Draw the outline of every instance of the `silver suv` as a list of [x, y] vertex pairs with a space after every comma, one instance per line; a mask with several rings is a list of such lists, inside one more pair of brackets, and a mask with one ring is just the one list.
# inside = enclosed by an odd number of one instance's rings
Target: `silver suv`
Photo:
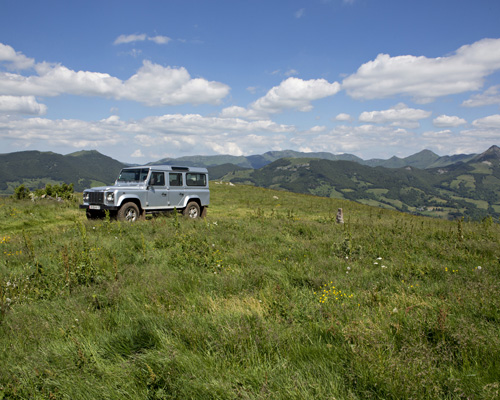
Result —
[[83, 203], [79, 207], [86, 210], [87, 219], [103, 218], [107, 209], [112, 217], [116, 216], [118, 220], [132, 222], [151, 214], [171, 211], [175, 209], [182, 212], [185, 216], [195, 219], [200, 217], [205, 218], [210, 197], [207, 168], [170, 166], [166, 165], [147, 166], [129, 167], [122, 169], [114, 185], [105, 187], [98, 187], [87, 189], [83, 192]]

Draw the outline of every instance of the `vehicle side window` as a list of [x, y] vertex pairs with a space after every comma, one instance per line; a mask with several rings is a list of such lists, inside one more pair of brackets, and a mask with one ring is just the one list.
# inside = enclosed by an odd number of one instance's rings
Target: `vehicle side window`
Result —
[[170, 173], [169, 176], [169, 182], [170, 186], [183, 186], [182, 174], [180, 173]]
[[162, 172], [152, 172], [150, 180], [150, 185], [155, 186], [165, 186], [165, 180], [164, 173]]
[[188, 173], [187, 172], [186, 177], [187, 186], [206, 186], [206, 174], [196, 173]]

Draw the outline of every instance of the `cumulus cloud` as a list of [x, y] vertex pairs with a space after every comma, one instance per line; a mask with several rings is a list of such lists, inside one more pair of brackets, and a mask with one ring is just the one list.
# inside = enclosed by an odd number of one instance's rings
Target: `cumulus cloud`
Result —
[[46, 113], [47, 109], [46, 105], [37, 102], [34, 96], [0, 96], [0, 114], [5, 114], [10, 115], [14, 114], [35, 115], [43, 115]]
[[107, 119], [98, 121], [66, 120], [68, 119], [54, 120], [36, 117], [32, 118], [20, 119], [0, 118], [0, 138], [13, 140], [30, 144], [43, 142], [53, 145], [64, 145], [73, 148], [94, 148], [104, 145], [115, 145], [119, 143], [122, 137], [120, 133], [120, 125], [113, 119]]
[[189, 103], [194, 104], [219, 104], [221, 100], [229, 93], [229, 87], [223, 83], [210, 81], [200, 78], [192, 78], [184, 67], [177, 68], [165, 67], [152, 63], [148, 61], [144, 61], [143, 65], [136, 74], [122, 84], [123, 85], [114, 97], [138, 101], [150, 106], [165, 105], [176, 105]]
[[500, 69], [500, 39], [484, 39], [469, 45], [462, 46], [453, 55], [435, 58], [420, 57], [408, 55], [393, 57], [387, 54], [379, 54], [375, 60], [367, 62], [358, 69], [356, 73], [344, 79], [342, 86], [350, 96], [356, 99], [374, 99], [402, 95], [410, 96], [417, 102], [423, 103], [432, 101], [439, 97], [474, 90], [478, 90], [483, 86], [485, 77]]
[[192, 78], [185, 68], [164, 67], [149, 61], [144, 61], [142, 67], [132, 76], [128, 80], [124, 81], [105, 73], [85, 71], [75, 71], [59, 64], [52, 64], [44, 62], [33, 65], [36, 75], [27, 76], [8, 72], [0, 72], [0, 95], [17, 96], [38, 96], [51, 97], [66, 94], [82, 96], [93, 96], [136, 101], [149, 106], [176, 105], [189, 103], [194, 104], [219, 104], [222, 99], [228, 95], [230, 88], [225, 84], [200, 78]]
[[249, 120], [257, 120], [265, 117], [254, 110], [238, 106], [231, 106], [225, 108], [221, 111], [220, 116], [224, 118], [241, 118]]
[[480, 94], [473, 95], [470, 99], [463, 101], [462, 105], [466, 107], [476, 107], [488, 105], [499, 104], [500, 106], [500, 85], [496, 85], [498, 86], [493, 86], [487, 89], [484, 93]]
[[281, 82], [279, 86], [274, 87], [263, 97], [255, 101], [250, 107], [259, 112], [271, 114], [281, 112], [286, 109], [295, 109], [305, 112], [312, 110], [311, 102], [316, 100], [336, 94], [340, 89], [340, 84], [336, 82], [330, 83], [324, 79], [303, 80], [298, 78], [291, 77]]
[[410, 149], [417, 143], [415, 134], [407, 130], [385, 125], [364, 125], [356, 126], [340, 125], [332, 129], [324, 132], [315, 136], [309, 136], [305, 137], [297, 135], [290, 141], [296, 146], [302, 149], [306, 149], [317, 152], [326, 151], [334, 153], [355, 153], [363, 157], [368, 157], [372, 154], [386, 154], [388, 158], [394, 154], [395, 149]]
[[344, 113], [339, 113], [334, 119], [337, 121], [343, 121], [345, 122], [352, 121], [352, 119], [351, 115]]
[[359, 117], [359, 121], [371, 123], [395, 123], [416, 122], [422, 119], [428, 118], [433, 112], [418, 109], [408, 108], [405, 104], [401, 103], [390, 109], [381, 111], [363, 112]]
[[324, 79], [303, 80], [295, 77], [290, 77], [268, 91], [266, 95], [258, 99], [246, 108], [234, 106], [222, 110], [221, 115], [226, 116], [230, 115], [235, 117], [255, 119], [262, 118], [268, 118], [269, 114], [274, 114], [282, 112], [287, 109], [295, 109], [302, 112], [307, 112], [313, 109], [311, 102], [323, 98], [336, 94], [340, 89], [340, 85], [338, 82], [330, 83]]
[[271, 144], [283, 135], [296, 131], [293, 126], [278, 124], [268, 120], [251, 122], [240, 119], [230, 118], [205, 117], [198, 114], [168, 114], [160, 116], [151, 116], [143, 119], [123, 121], [116, 115], [97, 121], [88, 121], [64, 119], [55, 120], [39, 118], [14, 119], [0, 116], [0, 138], [13, 140], [17, 142], [32, 143], [44, 142], [54, 145], [65, 145], [74, 148], [90, 147], [94, 148], [105, 145], [115, 145], [133, 140], [141, 146], [157, 148], [163, 146], [167, 147], [173, 143], [177, 144], [187, 151], [201, 147], [208, 151], [213, 152], [218, 145], [220, 149], [227, 148], [232, 143], [244, 143], [247, 148], [258, 148], [261, 143], [264, 150], [266, 144]]
[[27, 69], [33, 67], [34, 63], [34, 59], [29, 58], [19, 52], [17, 52], [10, 46], [0, 43], [0, 63], [5, 63], [7, 67], [12, 70], [22, 70]]
[[454, 116], [441, 115], [437, 117], [433, 120], [433, 122], [434, 126], [439, 127], [456, 127], [467, 123], [468, 122], [464, 119]]
[[[497, 115], [493, 115], [478, 119], [474, 120], [471, 124], [475, 127], [482, 128], [491, 128], [500, 129], [500, 114], [495, 114]], [[497, 133], [500, 135], [500, 132]]]

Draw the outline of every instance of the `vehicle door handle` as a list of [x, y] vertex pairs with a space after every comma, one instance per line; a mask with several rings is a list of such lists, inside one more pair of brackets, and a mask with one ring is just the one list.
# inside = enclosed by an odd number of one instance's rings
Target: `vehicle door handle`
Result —
[[166, 197], [168, 195], [166, 193], [162, 193], [162, 196]]
[[183, 196], [185, 194], [183, 193], [179, 193], [180, 196]]

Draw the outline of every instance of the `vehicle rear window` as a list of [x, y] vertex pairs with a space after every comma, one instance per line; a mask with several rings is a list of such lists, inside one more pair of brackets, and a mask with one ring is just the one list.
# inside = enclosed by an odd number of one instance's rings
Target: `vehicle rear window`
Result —
[[206, 174], [196, 173], [187, 173], [186, 176], [186, 180], [187, 186], [206, 186]]

